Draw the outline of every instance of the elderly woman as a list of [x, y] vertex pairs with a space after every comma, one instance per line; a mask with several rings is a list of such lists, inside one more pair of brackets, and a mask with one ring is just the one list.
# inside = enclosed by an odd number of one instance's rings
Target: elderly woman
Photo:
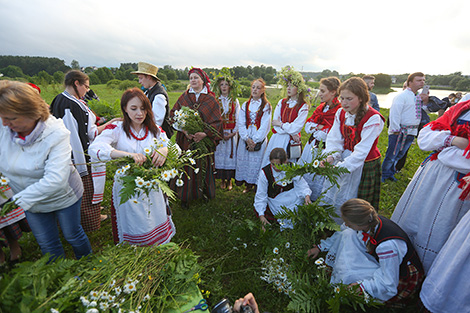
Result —
[[64, 237], [72, 246], [76, 257], [80, 258], [92, 252], [90, 243], [80, 223], [80, 207], [83, 189], [80, 177], [70, 158], [72, 151], [70, 143], [70, 133], [65, 127], [62, 121], [50, 116], [48, 106], [36, 91], [25, 83], [2, 81], [0, 85], [0, 118], [3, 125], [0, 129], [0, 141], [2, 145], [0, 152], [0, 172], [9, 179], [11, 188], [14, 194], [11, 200], [25, 211], [27, 220], [43, 254], [50, 253], [52, 258], [64, 256], [64, 251], [59, 236], [57, 221], [59, 222]]
[[[175, 116], [175, 111], [179, 110], [184, 106], [188, 107], [198, 112], [205, 123], [211, 127], [211, 129], [206, 129], [202, 132], [198, 132], [191, 134], [183, 130], [178, 130], [176, 138], [176, 143], [184, 150], [190, 149], [193, 142], [197, 143], [207, 137], [214, 143], [215, 148], [223, 133], [222, 120], [219, 105], [213, 93], [210, 89], [210, 81], [208, 75], [201, 69], [197, 68], [193, 68], [187, 73], [189, 74], [190, 88], [183, 93], [178, 99], [170, 113], [171, 118]], [[208, 198], [215, 198], [215, 187], [214, 162], [213, 155], [209, 155], [205, 157], [205, 163], [201, 159], [197, 159], [195, 167], [200, 170], [195, 171], [189, 167], [184, 167], [189, 176], [183, 175], [184, 186], [176, 188], [178, 195], [182, 202], [182, 206], [187, 208], [189, 201], [203, 197], [204, 195]], [[206, 168], [200, 168], [204, 163]], [[204, 181], [200, 184], [200, 178]]]

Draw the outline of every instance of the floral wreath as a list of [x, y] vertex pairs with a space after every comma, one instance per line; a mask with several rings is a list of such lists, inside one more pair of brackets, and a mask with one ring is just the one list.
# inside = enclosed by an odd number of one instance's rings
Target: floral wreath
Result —
[[294, 68], [290, 66], [286, 66], [281, 69], [281, 70], [278, 75], [279, 79], [278, 83], [284, 86], [286, 88], [289, 82], [291, 83], [298, 88], [298, 93], [302, 93], [303, 92], [305, 96], [310, 98], [313, 96], [310, 94], [312, 90], [306, 84], [301, 73], [294, 70]]
[[220, 70], [218, 74], [214, 76], [213, 82], [214, 86], [214, 91], [216, 95], [217, 98], [221, 96], [221, 94], [219, 86], [220, 82], [225, 81], [227, 81], [229, 85], [230, 89], [229, 96], [232, 100], [235, 100], [239, 94], [239, 91], [240, 87], [238, 83], [232, 76], [231, 70], [229, 68], [225, 67]]

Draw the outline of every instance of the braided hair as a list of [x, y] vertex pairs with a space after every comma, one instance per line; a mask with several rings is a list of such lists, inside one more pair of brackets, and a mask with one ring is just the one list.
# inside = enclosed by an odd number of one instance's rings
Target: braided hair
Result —
[[[377, 213], [373, 206], [367, 201], [362, 199], [354, 198], [347, 201], [342, 205], [340, 209], [343, 220], [349, 222], [358, 226], [366, 226], [372, 237], [374, 236], [375, 232], [375, 227], [379, 222], [379, 218]], [[368, 250], [372, 252], [372, 245], [370, 240], [367, 245]]]

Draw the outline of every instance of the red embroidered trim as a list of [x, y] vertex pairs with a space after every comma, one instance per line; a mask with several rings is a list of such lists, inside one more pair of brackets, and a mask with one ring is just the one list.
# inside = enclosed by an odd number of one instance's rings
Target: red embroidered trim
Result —
[[117, 127], [117, 125], [110, 123], [112, 124], [108, 124], [104, 129], [113, 129]]
[[146, 127], [146, 131], [144, 136], [140, 138], [133, 134], [132, 130], [130, 127], [129, 129], [131, 136], [135, 139], [139, 141], [141, 141], [147, 138], [149, 131], [148, 132], [148, 127]]

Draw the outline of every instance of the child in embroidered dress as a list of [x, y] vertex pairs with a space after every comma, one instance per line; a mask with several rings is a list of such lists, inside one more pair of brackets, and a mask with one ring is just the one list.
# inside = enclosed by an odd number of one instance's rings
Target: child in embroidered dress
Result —
[[[336, 113], [341, 106], [338, 99], [338, 92], [341, 82], [337, 77], [329, 77], [320, 79], [319, 95], [321, 100], [320, 104], [315, 110], [312, 115], [307, 121], [305, 125], [305, 132], [310, 135], [309, 139], [304, 148], [299, 163], [303, 164], [312, 162], [316, 149], [321, 141], [325, 142], [327, 135], [333, 124]], [[312, 191], [311, 199], [316, 201], [322, 190], [325, 178], [324, 176], [309, 174], [305, 174], [304, 177]]]
[[328, 251], [325, 263], [333, 268], [331, 283], [341, 283], [351, 285], [358, 285], [362, 291], [377, 299], [384, 301], [387, 306], [402, 307], [417, 293], [424, 277], [424, 271], [421, 263], [411, 242], [405, 232], [396, 224], [383, 216], [379, 216], [372, 205], [366, 201], [358, 198], [346, 201], [341, 207], [341, 215], [344, 222], [342, 230], [311, 248], [307, 253], [310, 257], [315, 258], [322, 251]]
[[[285, 210], [283, 209], [295, 210], [298, 205], [307, 204], [311, 204], [310, 195], [311, 191], [306, 182], [302, 177], [296, 177], [291, 181], [282, 181], [285, 177], [285, 172], [279, 170], [276, 166], [282, 164], [287, 164], [287, 154], [285, 150], [281, 148], [274, 148], [270, 154], [270, 164], [262, 168], [258, 179], [257, 188], [254, 205], [256, 211], [263, 225], [270, 224], [265, 214], [269, 207], [269, 211], [275, 215]], [[288, 220], [278, 220], [281, 226], [281, 230], [285, 228], [293, 228], [292, 223]]]
[[237, 150], [237, 163], [235, 177], [237, 185], [245, 184], [245, 188], [244, 193], [251, 191], [256, 184], [261, 167], [263, 157], [267, 144], [267, 137], [271, 124], [271, 106], [267, 99], [265, 91], [265, 81], [260, 78], [253, 81], [251, 87], [251, 94], [249, 100], [242, 105], [238, 119], [238, 130], [240, 138], [239, 144]]
[[269, 160], [270, 152], [275, 148], [279, 147], [285, 149], [290, 162], [295, 162], [300, 158], [302, 146], [301, 137], [301, 131], [304, 125], [308, 115], [309, 106], [307, 102], [307, 95], [309, 90], [304, 81], [302, 75], [291, 67], [285, 66], [280, 73], [279, 83], [285, 86], [287, 93], [287, 98], [281, 99], [278, 103], [273, 113], [272, 130], [273, 134], [270, 139], [264, 155], [262, 165], [263, 167], [269, 164]]
[[[377, 147], [378, 139], [384, 125], [384, 119], [381, 114], [368, 105], [369, 95], [367, 86], [361, 78], [353, 77], [344, 82], [340, 87], [340, 94], [341, 108], [336, 112], [334, 123], [327, 137], [325, 153], [335, 152], [323, 161], [320, 166], [325, 162], [346, 168], [350, 172], [340, 176], [338, 180], [339, 188], [328, 181], [325, 182], [323, 189], [326, 192], [323, 201], [336, 207], [339, 216], [339, 207], [346, 201], [352, 198], [360, 198], [369, 201], [378, 211], [380, 195], [381, 155]], [[334, 219], [340, 224], [341, 219]]]
[[238, 99], [236, 99], [236, 83], [227, 70], [222, 69], [220, 74], [215, 78], [215, 92], [216, 96], [219, 101], [220, 108], [223, 124], [223, 131], [224, 129], [223, 139], [218, 144], [214, 153], [214, 158], [216, 173], [215, 177], [222, 180], [221, 187], [230, 190], [232, 189], [232, 178], [235, 178], [237, 143], [238, 145], [238, 130], [237, 119], [240, 109]]

